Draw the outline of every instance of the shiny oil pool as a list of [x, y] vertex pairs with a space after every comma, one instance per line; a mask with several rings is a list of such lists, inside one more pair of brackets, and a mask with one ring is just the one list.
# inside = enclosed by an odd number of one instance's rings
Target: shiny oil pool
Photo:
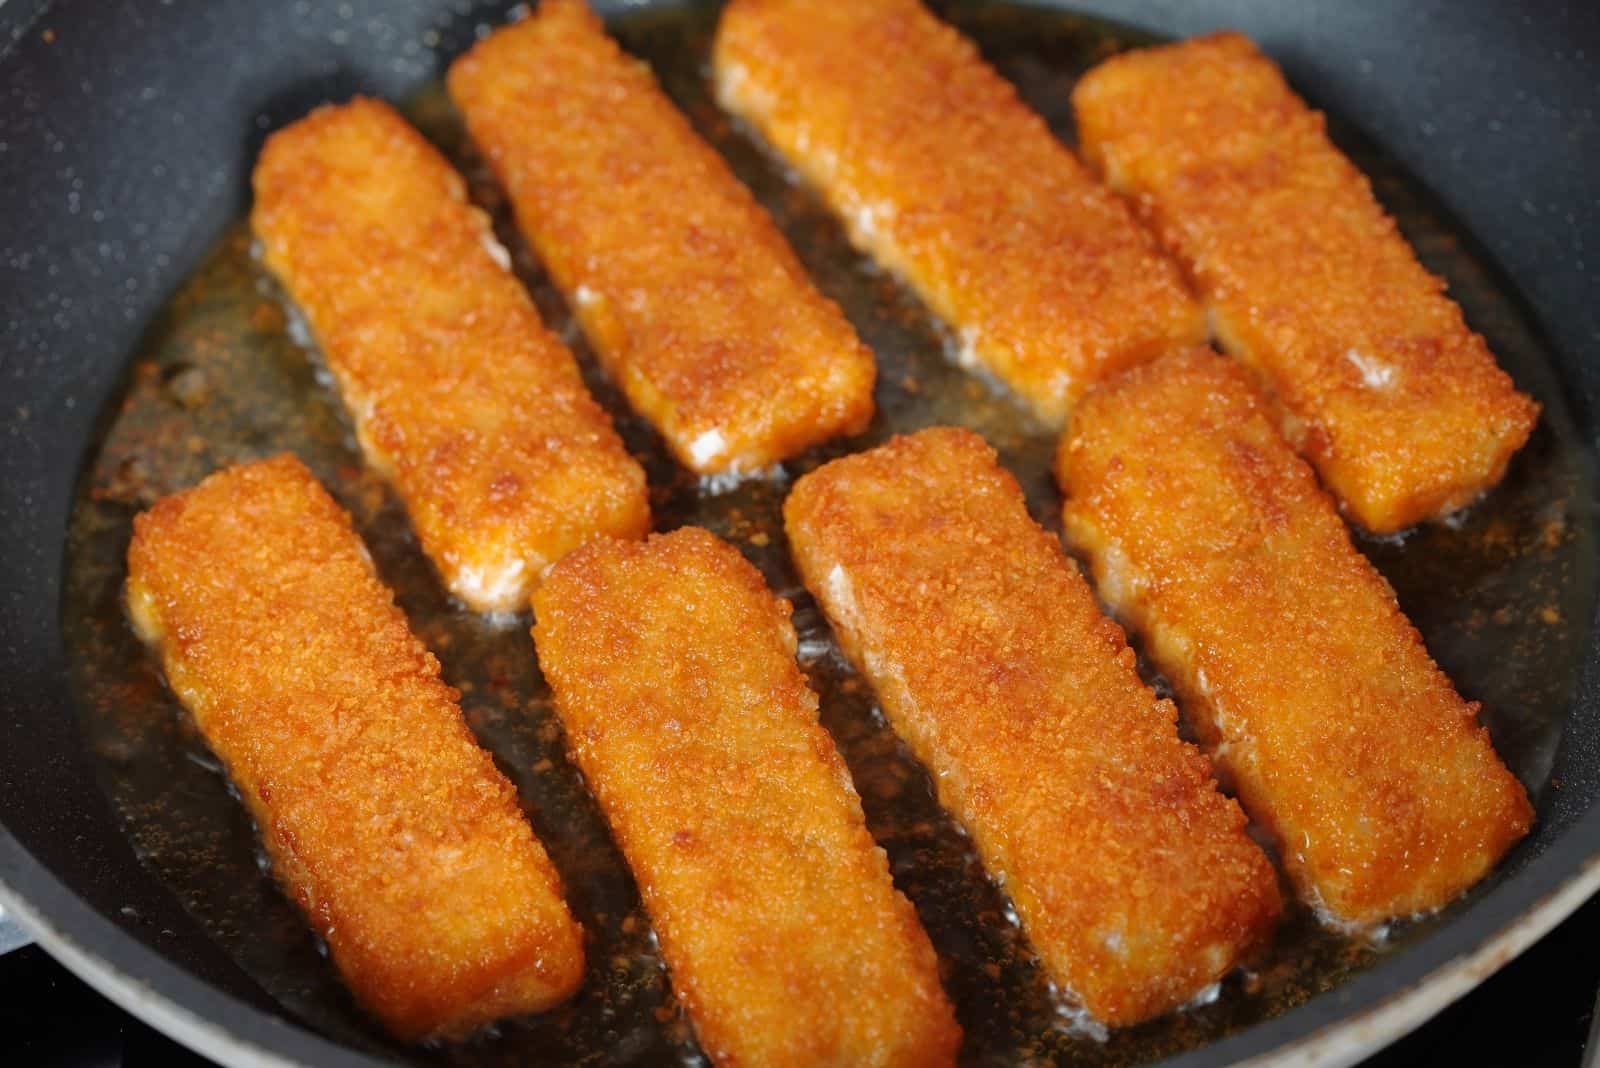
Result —
[[[319, 361], [252, 252], [245, 222], [231, 226], [147, 333], [83, 474], [71, 524], [65, 614], [85, 739], [99, 777], [138, 854], [218, 943], [296, 1018], [359, 1049], [420, 1063], [694, 1064], [704, 1061], [672, 993], [635, 887], [564, 746], [528, 636], [528, 620], [488, 622], [452, 604], [421, 554], [397, 500], [364, 465]], [[355, 1007], [307, 927], [266, 872], [249, 819], [213, 758], [124, 620], [120, 597], [133, 514], [220, 466], [287, 450], [298, 453], [348, 509], [417, 632], [439, 658], [474, 731], [515, 785], [589, 935], [588, 980], [574, 1001], [543, 1016], [510, 1020], [463, 1046], [397, 1046]], [[575, 348], [590, 385], [649, 474], [656, 530], [700, 524], [736, 544], [794, 606], [802, 662], [821, 698], [822, 717], [852, 771], [871, 828], [935, 943], [966, 1039], [962, 1060], [971, 1064], [1141, 1062], [1202, 1044], [1304, 1001], [1433, 929], [1522, 862], [1515, 851], [1499, 873], [1440, 917], [1399, 925], [1378, 943], [1323, 931], [1303, 909], [1292, 910], [1264, 958], [1226, 981], [1213, 1001], [1107, 1037], [1082, 1026], [1045, 980], [1003, 896], [987, 879], [967, 839], [936, 804], [928, 777], [886, 726], [867, 686], [850, 670], [788, 560], [779, 511], [791, 480], [831, 458], [925, 426], [954, 422], [982, 432], [1021, 481], [1036, 519], [1058, 531], [1059, 498], [1049, 471], [1056, 438], [1013, 400], [953, 366], [946, 337], [906, 289], [853, 252], [827, 211], [712, 105], [705, 74], [714, 10], [693, 6], [636, 12], [612, 24], [774, 216], [821, 288], [841, 305], [879, 358], [878, 415], [865, 435], [811, 451], [769, 478], [724, 487], [678, 470], [658, 439], [599, 372], [561, 299], [510, 225], [507, 209], [437, 84], [406, 102], [407, 114], [467, 173], [547, 321]], [[1498, 749], [1538, 803], [1546, 796], [1594, 600], [1593, 468], [1544, 343], [1501, 278], [1426, 194], [1362, 138], [1332, 123], [1333, 135], [1366, 173], [1425, 263], [1441, 276], [1517, 383], [1545, 406], [1540, 425], [1498, 489], [1456, 521], [1362, 544], [1463, 694], [1480, 701]], [[1068, 95], [1075, 77], [1101, 58], [1149, 38], [1102, 22], [1010, 4], [966, 2], [945, 9], [1067, 141], [1072, 135]]]

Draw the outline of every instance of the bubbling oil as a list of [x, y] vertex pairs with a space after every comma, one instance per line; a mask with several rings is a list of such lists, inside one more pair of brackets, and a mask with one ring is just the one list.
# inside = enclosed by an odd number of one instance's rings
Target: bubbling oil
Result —
[[[293, 1017], [354, 1047], [411, 1062], [487, 1065], [589, 1061], [634, 1065], [705, 1063], [672, 991], [636, 888], [575, 768], [571, 766], [522, 616], [511, 622], [476, 617], [451, 602], [426, 562], [392, 493], [364, 465], [325, 374], [259, 263], [242, 220], [229, 229], [148, 331], [100, 444], [83, 474], [70, 528], [66, 639], [80, 696], [82, 729], [100, 781], [143, 863], [176, 894], [200, 926]], [[463, 1045], [398, 1047], [355, 1007], [305, 924], [259, 862], [255, 831], [208, 750], [123, 618], [120, 593], [133, 514], [221, 466], [287, 450], [298, 453], [349, 511], [417, 633], [437, 655], [475, 734], [515, 785], [588, 934], [588, 979], [574, 1001], [542, 1016], [510, 1020]], [[779, 508], [793, 478], [832, 458], [932, 424], [963, 424], [985, 435], [1023, 486], [1036, 519], [1059, 531], [1059, 498], [1050, 474], [1055, 437], [1000, 389], [960, 370], [949, 339], [904, 288], [855, 254], [829, 213], [714, 107], [704, 75], [714, 11], [680, 7], [632, 13], [612, 26], [627, 48], [651, 62], [665, 87], [773, 215], [822, 289], [840, 304], [879, 359], [878, 416], [863, 436], [817, 449], [761, 477], [705, 482], [682, 470], [599, 371], [568, 310], [511, 225], [507, 209], [438, 85], [425, 87], [405, 107], [411, 119], [463, 169], [545, 319], [577, 352], [590, 386], [648, 472], [657, 530], [699, 524], [737, 545], [794, 606], [802, 665], [821, 698], [822, 718], [852, 772], [871, 828], [934, 941], [966, 1039], [966, 1063], [1137, 1063], [1204, 1044], [1304, 1002], [1428, 934], [1441, 918], [1398, 923], [1383, 941], [1336, 933], [1297, 906], [1266, 953], [1180, 1013], [1108, 1035], [1085, 1022], [1040, 970], [1003, 892], [987, 877], [967, 837], [937, 805], [929, 778], [889, 729], [864, 682], [852, 672], [788, 560]], [[1544, 404], [1544, 419], [1501, 486], [1457, 521], [1362, 545], [1390, 580], [1436, 658], [1483, 711], [1501, 754], [1539, 800], [1572, 695], [1594, 591], [1591, 464], [1544, 345], [1502, 283], [1422, 191], [1379, 152], [1334, 122], [1331, 131], [1362, 168], [1427, 265], [1442, 276], [1517, 383]], [[1147, 38], [1101, 22], [1012, 4], [978, 3], [947, 10], [1066, 140], [1072, 137], [1068, 92], [1076, 76], [1099, 59]], [[1515, 852], [1489, 886], [1521, 862]], [[1480, 887], [1445, 915], [1470, 906]]]

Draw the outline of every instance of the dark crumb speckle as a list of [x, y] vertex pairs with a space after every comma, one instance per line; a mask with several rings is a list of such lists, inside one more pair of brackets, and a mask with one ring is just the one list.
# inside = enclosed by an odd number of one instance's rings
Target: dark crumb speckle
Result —
[[[359, 1049], [416, 1063], [493, 1065], [609, 1060], [639, 1065], [706, 1063], [671, 992], [635, 887], [567, 749], [529, 642], [528, 619], [484, 620], [446, 598], [394, 498], [362, 462], [337, 399], [299, 346], [239, 223], [229, 230], [150, 328], [84, 479], [71, 521], [64, 617], [91, 761], [139, 856], [251, 977], [303, 1022]], [[121, 587], [132, 516], [164, 493], [190, 485], [221, 463], [294, 450], [352, 513], [381, 573], [467, 703], [473, 729], [518, 790], [589, 938], [590, 975], [577, 998], [551, 1014], [513, 1021], [463, 1047], [408, 1049], [394, 1045], [356, 1010], [294, 909], [256, 865], [256, 833], [123, 617]], [[1058, 1025], [1059, 997], [1050, 991], [1001, 893], [985, 876], [966, 838], [937, 805], [933, 785], [886, 726], [869, 689], [848, 669], [787, 561], [779, 511], [791, 481], [753, 479], [713, 496], [677, 467], [576, 340], [587, 381], [649, 473], [657, 530], [696, 523], [737, 541], [778, 592], [795, 599], [800, 641], [825, 652], [805, 661], [823, 716], [858, 787], [869, 825], [931, 934], [975, 1064], [1065, 1062], [1099, 1065], [1156, 1059], [1241, 1029], [1313, 997], [1455, 916], [1402, 925], [1381, 948], [1331, 934], [1298, 909], [1254, 969], [1230, 980], [1214, 1003], [1095, 1041]], [[1546, 351], [1468, 242], [1449, 241], [1446, 220], [1408, 177], [1332, 119], [1332, 134], [1370, 175], [1395, 218], [1515, 378], [1545, 405], [1545, 418], [1501, 485], [1454, 527], [1425, 526], [1398, 543], [1362, 543], [1465, 696], [1484, 703], [1483, 718], [1509, 764], [1539, 796], [1568, 705], [1594, 592], [1593, 488]], [[703, 7], [677, 6], [620, 23], [623, 44], [645, 57], [782, 227], [805, 266], [879, 356], [879, 416], [860, 438], [832, 444], [785, 465], [789, 480], [833, 457], [933, 423], [962, 423], [984, 434], [1023, 484], [1034, 516], [1057, 531], [1060, 500], [1049, 473], [1056, 437], [1011, 400], [951, 366], [932, 320], [895, 280], [856, 256], [827, 212], [719, 114], [708, 98], [703, 68], [712, 15]], [[967, 2], [938, 5], [976, 36], [985, 54], [1071, 139], [1062, 103], [1074, 77], [1098, 58], [1146, 38], [1064, 14], [1029, 14], [1004, 3]], [[521, 241], [436, 85], [413, 100], [409, 114], [468, 173], [552, 330], [580, 339], [563, 303]]]

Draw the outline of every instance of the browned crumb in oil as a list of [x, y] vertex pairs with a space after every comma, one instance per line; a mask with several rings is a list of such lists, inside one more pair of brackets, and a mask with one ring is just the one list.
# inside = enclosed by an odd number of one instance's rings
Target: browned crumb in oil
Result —
[[[255, 317], [272, 286], [249, 256], [250, 233], [240, 225], [226, 233], [146, 334], [74, 505], [65, 584], [68, 653], [82, 694], [82, 724], [94, 769], [143, 863], [181, 898], [203, 928], [294, 1018], [355, 1047], [402, 1059], [363, 1028], [291, 907], [256, 870], [251, 829], [126, 629], [120, 603], [121, 561], [131, 510], [228, 462], [292, 448], [352, 512], [383, 574], [467, 706], [493, 712], [473, 725], [518, 787], [531, 820], [549, 846], [592, 943], [596, 965], [573, 1009], [518, 1022], [473, 1051], [496, 1063], [570, 1063], [608, 1048], [642, 1063], [704, 1064], [670, 992], [647, 926], [628, 934], [620, 924], [639, 907], [635, 887], [571, 764], [521, 628], [486, 628], [452, 607], [417, 549], [401, 508], [362, 464], [336, 396], [318, 382], [305, 352], [280, 324]], [[1098, 1042], [1062, 1026], [1039, 967], [965, 840], [933, 800], [931, 785], [878, 716], [870, 693], [839, 659], [827, 628], [796, 584], [775, 518], [788, 484], [750, 481], [723, 495], [708, 495], [668, 457], [588, 356], [561, 299], [518, 238], [485, 170], [469, 149], [441, 89], [433, 86], [408, 106], [408, 114], [468, 177], [475, 199], [497, 215], [497, 232], [549, 326], [577, 347], [589, 387], [612, 414], [631, 452], [648, 466], [658, 530], [694, 523], [731, 537], [729, 515], [742, 512], [741, 531], [768, 533], [769, 547], [738, 540], [774, 589], [794, 598], [801, 641], [821, 651], [804, 665], [822, 700], [823, 719], [862, 790], [869, 824], [939, 948], [944, 981], [967, 1029], [970, 1062], [1120, 1064], [1158, 1059], [1255, 1024], [1336, 984], [1437, 928], [1431, 920], [1397, 932], [1385, 948], [1348, 943], [1296, 912], [1272, 944], [1273, 977], [1249, 989], [1231, 979], [1216, 1002]], [[1548, 403], [1545, 421], [1502, 485], [1456, 528], [1424, 527], [1400, 543], [1365, 543], [1439, 659], [1476, 700], [1508, 761], [1536, 788], [1545, 774], [1537, 756], [1561, 732], [1577, 643], [1572, 620], [1589, 618], [1594, 559], [1583, 448], [1548, 380], [1549, 355], [1468, 243], [1452, 250], [1427, 239], [1447, 232], [1444, 217], [1391, 161], [1331, 121], [1335, 139], [1374, 180], [1381, 200], [1515, 376]], [[1060, 503], [1048, 474], [1054, 439], [1003, 393], [965, 389], [966, 374], [949, 363], [927, 312], [896, 279], [853, 254], [829, 212], [728, 123], [707, 94], [703, 63], [715, 15], [710, 6], [676, 6], [614, 23], [627, 49], [649, 60], [664, 87], [773, 215], [818, 285], [842, 306], [880, 360], [879, 414], [863, 443], [940, 422], [979, 429], [1023, 484], [1034, 517], [1052, 525]], [[1107, 51], [1148, 38], [1067, 15], [981, 0], [941, 8], [981, 43], [986, 57], [1069, 139], [1064, 96], [1077, 73]], [[164, 393], [160, 373], [182, 362], [205, 369], [216, 388], [207, 404], [184, 410]], [[1490, 553], [1477, 539], [1486, 520], [1504, 516], [1517, 532], [1515, 553]], [[899, 767], [913, 772], [909, 787], [882, 800], [866, 786]], [[1564, 535], [1532, 553], [1549, 515], [1566, 516]], [[787, 465], [794, 477], [842, 451], [831, 447]], [[1550, 628], [1534, 615], [1547, 602], [1561, 606], [1565, 625]], [[618, 978], [606, 963], [619, 952], [632, 953], [633, 972]], [[492, 665], [505, 684], [487, 684]]]

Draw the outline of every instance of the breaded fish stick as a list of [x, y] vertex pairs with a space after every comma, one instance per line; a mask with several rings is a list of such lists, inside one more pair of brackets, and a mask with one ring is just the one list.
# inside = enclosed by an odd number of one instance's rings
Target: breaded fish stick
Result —
[[759, 470], [834, 436], [862, 431], [872, 416], [875, 362], [837, 306], [818, 292], [771, 219], [662, 92], [645, 65], [620, 50], [580, 0], [543, 0], [535, 14], [490, 36], [450, 68], [449, 89], [475, 139], [512, 198], [520, 227], [566, 295], [593, 346], [634, 407], [654, 424], [682, 465], [701, 473]]
[[735, 549], [699, 528], [684, 528], [645, 542], [598, 541], [566, 558], [535, 596], [535, 643], [572, 749], [640, 886], [677, 994], [693, 1021], [702, 1047], [718, 1065], [936, 1066], [952, 1064], [962, 1036], [939, 984], [936, 956], [909, 902], [892, 885], [886, 856], [871, 838], [845, 765], [818, 720], [818, 703], [795, 662], [796, 642], [788, 602], [770, 594], [760, 575]]
[[1184, 263], [1205, 300], [1218, 341], [1252, 368], [1277, 403], [1284, 435], [1310, 460], [1354, 521], [1375, 532], [1391, 532], [1464, 506], [1496, 483], [1536, 422], [1538, 406], [1514, 387], [1437, 279], [1424, 269], [1373, 195], [1367, 179], [1329, 142], [1322, 118], [1293, 94], [1275, 65], [1240, 34], [1226, 33], [1112, 58], [1081, 79], [1073, 95], [1082, 150], [1115, 188], [1135, 198], [1166, 244]]
[[1082, 388], [1118, 369], [1204, 337], [1204, 319], [1179, 274], [1123, 204], [1093, 178], [963, 36], [928, 13], [918, 0], [854, 0], [819, 4], [804, 0], [734, 0], [723, 13], [714, 48], [715, 77], [722, 105], [749, 122], [839, 213], [857, 245], [907, 281], [959, 338], [962, 364], [982, 367], [1011, 387], [1047, 419], [1060, 421]]
[[558, 877], [519, 809], [516, 792], [469, 733], [453, 690], [440, 680], [438, 663], [413, 635], [344, 513], [296, 458], [283, 456], [216, 473], [187, 492], [165, 498], [136, 519], [129, 553], [128, 606], [135, 628], [161, 653], [168, 681], [223, 765], [255, 820], [281, 885], [326, 942], [333, 962], [359, 1001], [400, 1038], [459, 1037], [499, 1017], [544, 1010], [572, 994], [583, 979], [582, 935], [562, 900]]
[[1010, 894], [1025, 930], [1051, 977], [1078, 996], [1094, 1018], [1113, 1026], [1131, 1025], [1180, 1005], [1216, 981], [1270, 934], [1281, 907], [1275, 872], [1248, 834], [1240, 807], [1217, 791], [1207, 759], [1176, 735], [1176, 710], [1142, 683], [1120, 629], [1098, 612], [1093, 595], [1054, 537], [1031, 521], [1019, 487], [981, 438], [963, 430], [939, 427], [830, 463], [799, 481], [785, 505], [786, 529], [805, 583], [823, 607], [844, 649], [873, 683], [888, 719], [932, 774], [942, 803], [966, 827], [990, 873]]
[[542, 324], [482, 213], [465, 201], [463, 179], [388, 105], [361, 98], [343, 106], [322, 108], [269, 138], [255, 170], [253, 224], [268, 265], [306, 316], [339, 387], [368, 461], [396, 486], [425, 550], [453, 594], [478, 611], [520, 611], [544, 570], [567, 551], [596, 534], [641, 536], [650, 526], [644, 476], [584, 387], [572, 355]]
[[1281, 439], [1245, 368], [1206, 349], [1162, 359], [1105, 384], [1084, 399], [1059, 458], [1068, 537], [1090, 556], [1100, 593], [1147, 641], [1148, 652], [1177, 688], [1205, 744], [1233, 779], [1246, 809], [1277, 836], [1288, 874], [1305, 897], [1345, 924], [1366, 925], [1439, 907], [1482, 877], [1530, 825], [1531, 811], [1523, 788], [1499, 761], [1471, 703], [1464, 701], [1429, 656], [1384, 579], [1358, 550], [1312, 472]]

